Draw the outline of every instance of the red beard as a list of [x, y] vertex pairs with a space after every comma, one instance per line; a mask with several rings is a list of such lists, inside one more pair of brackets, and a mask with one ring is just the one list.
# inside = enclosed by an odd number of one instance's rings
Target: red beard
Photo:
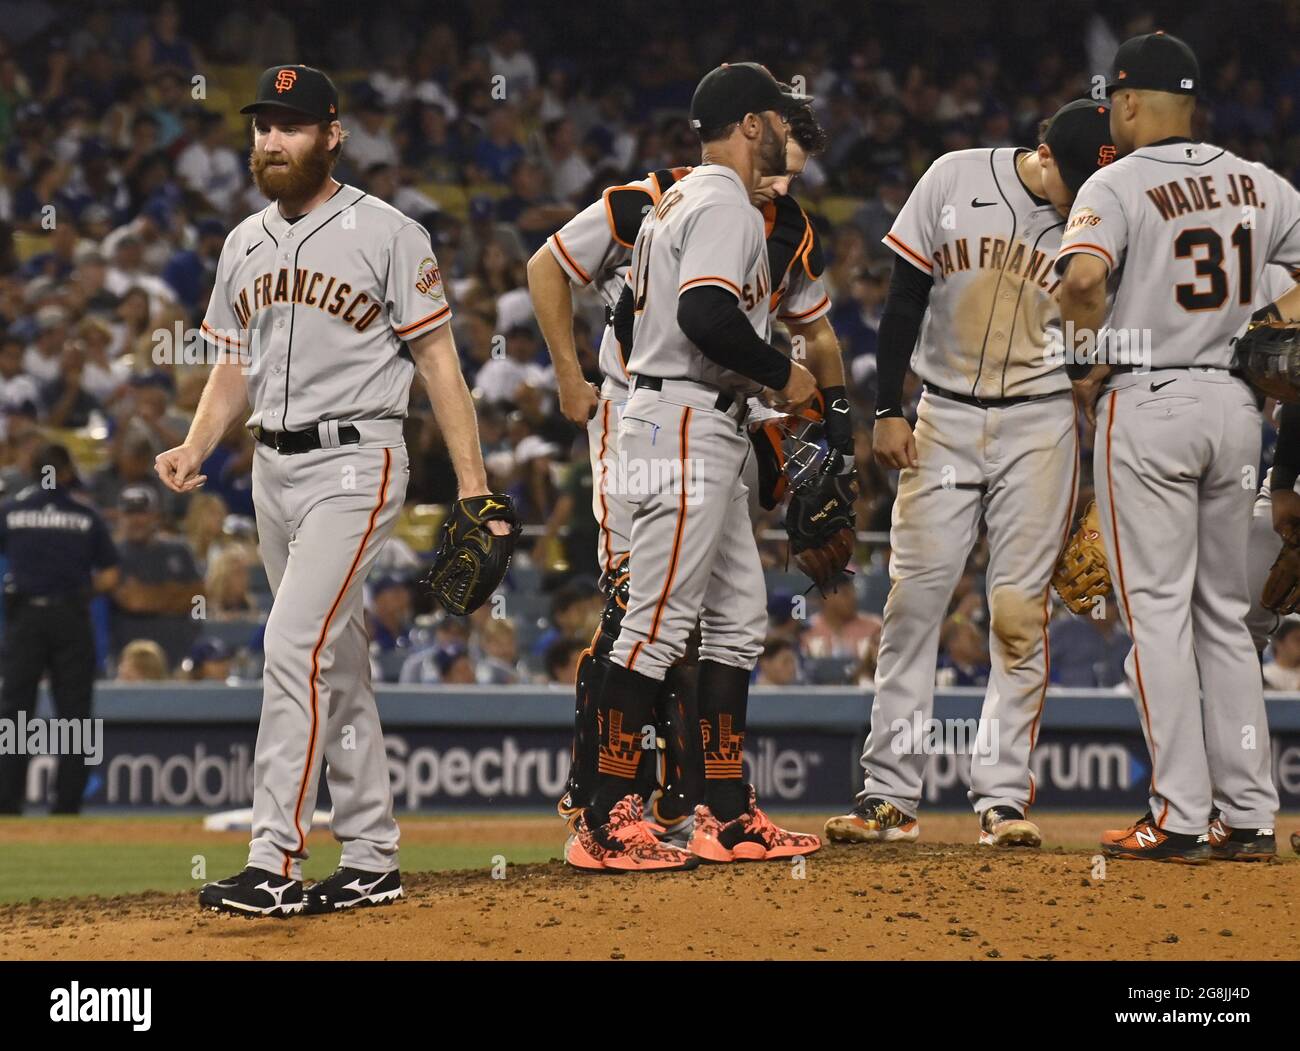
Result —
[[[269, 156], [255, 147], [250, 152], [249, 169], [260, 192], [271, 201], [303, 202], [309, 200], [322, 186], [332, 170], [333, 161], [323, 137], [300, 162], [286, 153]], [[272, 161], [285, 162], [283, 166], [271, 166]]]

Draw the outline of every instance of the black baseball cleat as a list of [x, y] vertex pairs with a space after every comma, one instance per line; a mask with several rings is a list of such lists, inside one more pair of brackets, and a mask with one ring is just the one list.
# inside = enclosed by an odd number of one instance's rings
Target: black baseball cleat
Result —
[[356, 907], [365, 907], [390, 904], [404, 896], [398, 869], [383, 873], [371, 872], [349, 867], [340, 867], [332, 875], [308, 888], [305, 893], [305, 913], [310, 914], [325, 914]]
[[1231, 828], [1216, 814], [1210, 822], [1208, 834], [1212, 860], [1237, 861], [1269, 861], [1276, 857], [1277, 851], [1274, 828]]
[[199, 892], [199, 903], [202, 908], [250, 917], [261, 916], [283, 918], [303, 912], [303, 884], [260, 868], [248, 867], [236, 875], [204, 885]]

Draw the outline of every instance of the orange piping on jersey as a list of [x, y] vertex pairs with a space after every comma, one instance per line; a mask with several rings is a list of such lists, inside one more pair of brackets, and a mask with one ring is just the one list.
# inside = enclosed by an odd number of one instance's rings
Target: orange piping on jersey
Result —
[[783, 314], [778, 316], [778, 320], [785, 321], [792, 321], [797, 322], [821, 310], [829, 304], [829, 296], [824, 296], [822, 300], [812, 308], [797, 314]]
[[679, 434], [680, 462], [683, 473], [673, 547], [663, 587], [657, 603], [649, 632], [645, 640], [637, 642], [630, 653], [627, 665], [628, 670], [633, 670], [644, 643], [656, 641], [663, 613], [670, 595], [679, 561], [687, 514], [687, 487], [685, 483], [688, 459], [689, 425], [693, 409], [686, 406], [683, 410]]
[[[300, 824], [301, 809], [313, 764], [319, 724], [319, 699], [317, 685], [319, 670], [319, 655], [325, 643], [329, 627], [350, 585], [376, 526], [377, 518], [386, 501], [390, 476], [392, 451], [385, 447], [383, 468], [377, 502], [372, 509], [366, 529], [358, 546], [347, 574], [325, 618], [311, 656], [311, 670], [309, 682], [309, 693], [311, 712], [311, 727], [307, 753], [293, 814], [294, 826], [298, 834], [298, 844], [294, 853], [301, 854], [305, 847], [305, 833]], [[290, 854], [286, 853], [284, 875], [288, 876], [291, 864]]]
[[[1152, 759], [1151, 788], [1153, 794], [1160, 794], [1155, 781], [1156, 744], [1152, 727], [1141, 668], [1136, 629], [1127, 594], [1113, 485], [1112, 431], [1117, 409], [1117, 392], [1112, 391], [1109, 396], [1109, 417], [1106, 434], [1107, 487], [1111, 506], [1112, 534], [1115, 542], [1115, 566], [1118, 579], [1119, 591], [1124, 607], [1133, 646], [1135, 676]], [[1162, 827], [1168, 810], [1168, 800], [1155, 824]]]
[[679, 294], [689, 288], [700, 285], [709, 284], [719, 284], [729, 289], [740, 299], [742, 290], [733, 283], [725, 278], [718, 276], [705, 276], [692, 279], [682, 284], [679, 288]]
[[394, 330], [395, 334], [403, 338], [413, 334], [423, 327], [441, 319], [450, 313], [450, 306], [448, 305], [431, 314], [410, 324]]
[[621, 190], [632, 190], [647, 194], [651, 199], [653, 205], [658, 203], [658, 194], [644, 186], [633, 184], [610, 187], [603, 192], [602, 197], [606, 214], [607, 223], [611, 237], [617, 244], [629, 249], [633, 247], [632, 243], [622, 240], [618, 235], [610, 201], [610, 196], [613, 192]]
[[812, 274], [809, 259], [815, 240], [815, 233], [811, 220], [805, 211], [805, 220], [807, 224], [807, 236], [798, 256], [806, 274], [810, 280], [817, 280], [816, 276]]
[[590, 284], [592, 279], [578, 263], [573, 258], [560, 239], [558, 232], [551, 235], [551, 239], [567, 264], [578, 275], [584, 284]]
[[[652, 197], [657, 205], [658, 199], [664, 191], [659, 183], [657, 171], [649, 173], [648, 177], [653, 186], [652, 193]], [[670, 169], [674, 177], [674, 181], [678, 182], [694, 169], [690, 166], [681, 166]]]
[[604, 567], [607, 572], [611, 569], [613, 558], [611, 534], [607, 526], [608, 508], [605, 493], [607, 470], [605, 459], [608, 443], [610, 401], [605, 400], [602, 415], [602, 424], [601, 440], [598, 459], [600, 464], [600, 483], [598, 489], [601, 512], [599, 526], [606, 553]]
[[933, 272], [933, 263], [926, 259], [891, 233], [887, 233], [884, 239], [902, 253], [928, 272]]
[[236, 349], [240, 349], [242, 345], [237, 338], [223, 334], [214, 329], [204, 320], [201, 324], [201, 330], [206, 334], [214, 341], [223, 343]]
[[1097, 253], [1103, 256], [1112, 270], [1115, 268], [1114, 260], [1110, 253], [1103, 247], [1092, 243], [1081, 243], [1074, 244], [1062, 249], [1057, 256], [1058, 260], [1068, 255], [1083, 250]]

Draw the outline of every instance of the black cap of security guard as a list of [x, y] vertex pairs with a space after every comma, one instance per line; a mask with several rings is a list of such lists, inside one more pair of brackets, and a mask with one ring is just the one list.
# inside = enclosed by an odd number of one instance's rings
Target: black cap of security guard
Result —
[[281, 107], [300, 112], [315, 121], [333, 121], [339, 119], [339, 97], [337, 89], [331, 79], [321, 70], [306, 65], [278, 65], [266, 69], [259, 77], [256, 100], [240, 109], [241, 114], [254, 113], [265, 107]]
[[784, 115], [811, 101], [811, 97], [785, 91], [768, 69], [756, 62], [723, 63], [706, 75], [698, 84], [692, 99], [690, 114], [691, 127], [699, 131], [711, 131], [741, 120], [749, 113], [760, 113], [771, 110]]
[[1091, 99], [1079, 99], [1065, 105], [1050, 118], [1042, 140], [1050, 149], [1062, 179], [1070, 191], [1076, 194], [1091, 174], [1116, 158], [1117, 152], [1112, 140], [1109, 125], [1109, 107]]
[[1192, 49], [1180, 38], [1160, 32], [1155, 32], [1127, 39], [1119, 48], [1114, 60], [1111, 78], [1106, 86], [1107, 96], [1120, 89], [1148, 90], [1187, 95], [1199, 94], [1200, 80], [1199, 63]]

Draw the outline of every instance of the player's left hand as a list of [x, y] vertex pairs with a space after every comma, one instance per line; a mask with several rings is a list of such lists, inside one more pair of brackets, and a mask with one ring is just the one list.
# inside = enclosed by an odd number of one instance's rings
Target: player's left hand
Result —
[[[491, 519], [485, 523], [488, 530], [496, 536], [505, 536], [512, 532], [513, 527], [509, 522], [497, 519]], [[493, 495], [485, 488], [459, 493], [461, 499], [466, 499]]]
[[1096, 407], [1102, 384], [1111, 372], [1111, 366], [1104, 364], [1098, 364], [1093, 366], [1089, 373], [1081, 379], [1071, 381], [1073, 394], [1076, 407], [1083, 412], [1085, 418], [1090, 426], [1095, 426]]

